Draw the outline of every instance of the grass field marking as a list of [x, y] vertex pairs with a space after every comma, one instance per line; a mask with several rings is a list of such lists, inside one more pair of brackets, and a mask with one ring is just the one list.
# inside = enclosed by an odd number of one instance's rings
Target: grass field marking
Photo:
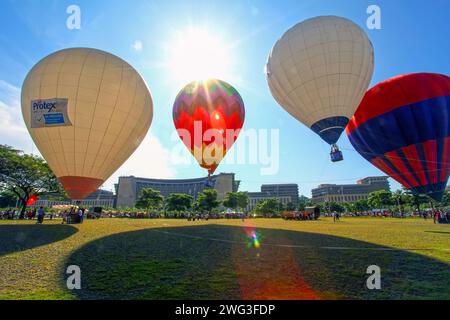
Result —
[[[263, 246], [279, 247], [292, 248], [314, 249], [333, 250], [358, 250], [381, 251], [450, 251], [450, 248], [401, 248], [379, 247], [374, 248], [368, 247], [345, 247], [323, 246], [317, 246], [295, 245], [266, 243], [265, 243], [260, 245]], [[199, 236], [195, 236], [186, 234], [152, 229], [146, 229], [152, 232], [160, 233], [175, 236], [179, 236], [192, 239], [213, 241], [218, 242], [238, 244], [247, 244], [247, 242], [215, 238], [208, 238]]]

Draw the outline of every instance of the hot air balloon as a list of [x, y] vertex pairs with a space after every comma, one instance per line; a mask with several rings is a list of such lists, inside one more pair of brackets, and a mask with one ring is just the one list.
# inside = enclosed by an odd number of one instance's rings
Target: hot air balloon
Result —
[[354, 147], [363, 157], [404, 186], [415, 193], [428, 195], [432, 198], [439, 201], [442, 197], [449, 177], [450, 147], [450, 77], [440, 74], [419, 73], [399, 76], [380, 83], [367, 92], [345, 131]]
[[212, 175], [223, 158], [236, 140], [243, 125], [245, 116], [245, 112], [243, 100], [237, 91], [229, 84], [220, 80], [210, 79], [205, 81], [195, 81], [188, 84], [180, 91], [175, 100], [173, 107], [173, 118], [174, 124], [181, 139], [203, 169], [208, 169], [208, 176]]
[[39, 198], [36, 194], [32, 194], [29, 198], [26, 203], [27, 206], [31, 206], [32, 205], [37, 201], [39, 200]]
[[269, 56], [266, 68], [267, 81], [271, 92], [276, 101], [289, 113], [296, 119], [310, 128], [332, 147], [332, 161], [341, 161], [343, 157], [336, 144], [341, 134], [360, 102], [371, 81], [374, 65], [374, 51], [371, 43], [364, 31], [349, 19], [333, 16], [321, 16], [306, 20], [292, 27], [276, 42]]
[[153, 112], [152, 97], [144, 80], [134, 68], [122, 59], [104, 51], [86, 48], [70, 48], [53, 53], [38, 62], [28, 74], [23, 84], [21, 102], [24, 121], [37, 147], [70, 197], [74, 199], [83, 199], [95, 190], [122, 165], [140, 144], [147, 132], [151, 123]]

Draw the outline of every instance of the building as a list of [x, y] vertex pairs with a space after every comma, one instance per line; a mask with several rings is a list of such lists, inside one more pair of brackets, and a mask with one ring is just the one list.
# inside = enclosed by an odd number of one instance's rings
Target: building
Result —
[[299, 196], [299, 189], [297, 184], [263, 184], [261, 187], [261, 192], [269, 196], [276, 197], [290, 197], [293, 204], [296, 205], [298, 204]]
[[46, 196], [43, 196], [32, 205], [34, 207], [46, 207], [50, 208], [56, 205], [74, 205], [86, 207], [115, 207], [116, 197], [113, 192], [105, 190], [99, 189], [82, 200], [71, 200], [66, 198], [60, 199], [63, 197], [59, 194], [54, 194]]
[[317, 203], [324, 202], [337, 202], [335, 203], [354, 202], [368, 198], [369, 193], [376, 191], [383, 190], [389, 191], [390, 188], [387, 176], [380, 176], [378, 177], [368, 177], [357, 181], [357, 184], [322, 184], [312, 190], [312, 200]]
[[297, 207], [299, 197], [298, 194], [298, 184], [266, 184], [261, 186], [261, 192], [248, 192], [249, 202], [247, 209], [249, 211], [253, 210], [256, 207], [257, 203], [269, 199], [277, 199], [285, 207], [288, 203], [292, 203]]
[[[142, 188], [151, 188], [160, 191], [162, 196], [166, 197], [173, 193], [188, 194], [196, 198], [197, 194], [207, 188], [207, 178], [181, 179], [153, 179], [130, 176], [123, 177], [119, 177], [118, 185], [116, 185], [117, 203], [117, 207], [134, 207]], [[237, 192], [239, 185], [239, 181], [235, 180], [235, 173], [219, 173], [221, 174], [211, 176], [211, 186], [218, 191], [218, 200], [223, 200], [227, 192]]]
[[288, 203], [292, 202], [292, 200], [291, 196], [271, 196], [261, 192], [248, 192], [247, 194], [249, 198], [248, 205], [246, 209], [248, 211], [250, 211], [254, 209], [259, 202], [270, 199], [276, 199], [285, 207]]

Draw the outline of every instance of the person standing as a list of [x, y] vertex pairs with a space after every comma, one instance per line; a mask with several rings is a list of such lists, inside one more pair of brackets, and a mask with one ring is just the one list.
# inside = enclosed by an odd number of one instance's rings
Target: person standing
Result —
[[438, 223], [440, 219], [440, 215], [439, 211], [436, 210], [433, 215], [433, 218], [434, 224]]
[[83, 223], [84, 214], [84, 210], [80, 207], [78, 211], [79, 218], [79, 222], [82, 223]]
[[42, 206], [38, 209], [37, 214], [37, 221], [38, 219], [37, 223], [39, 224], [42, 224], [44, 219], [45, 213], [45, 212]]
[[333, 212], [334, 221], [339, 221], [340, 219], [340, 214], [336, 211]]

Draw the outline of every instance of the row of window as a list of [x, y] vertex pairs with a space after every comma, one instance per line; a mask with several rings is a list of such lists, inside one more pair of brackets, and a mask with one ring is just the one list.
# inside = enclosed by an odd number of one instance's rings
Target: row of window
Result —
[[114, 200], [112, 199], [103, 199], [105, 200], [97, 199], [84, 199], [86, 200], [78, 201], [69, 201], [47, 200], [39, 200], [35, 202], [32, 206], [33, 207], [41, 207], [39, 206], [51, 208], [56, 205], [76, 205], [89, 207], [93, 206], [112, 207], [114, 206]]
[[314, 197], [314, 201], [315, 200], [319, 202], [355, 202], [359, 200], [366, 199], [368, 198], [367, 194], [363, 194], [365, 195], [334, 195], [322, 197]]

